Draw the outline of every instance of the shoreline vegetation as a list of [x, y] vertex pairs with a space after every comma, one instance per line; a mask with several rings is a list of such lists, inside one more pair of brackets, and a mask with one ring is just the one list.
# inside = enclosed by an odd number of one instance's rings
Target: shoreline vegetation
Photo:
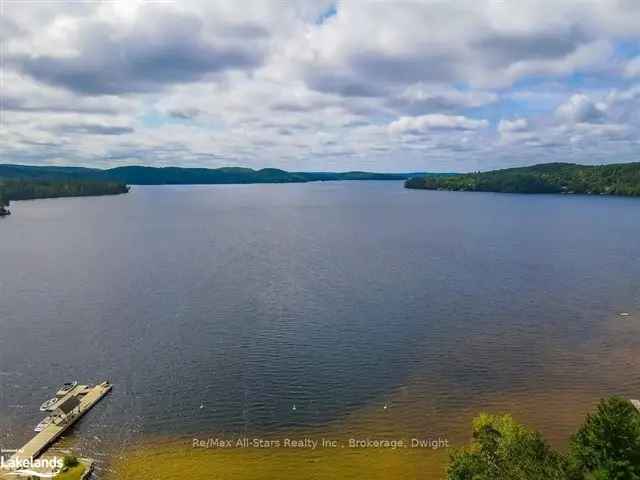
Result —
[[590, 166], [566, 163], [555, 163], [541, 164], [528, 167], [514, 168], [454, 175], [428, 176], [418, 176], [406, 179], [405, 188], [414, 189], [514, 193], [526, 193], [531, 194], [540, 193], [633, 196], [640, 196], [640, 162], [636, 163]]
[[125, 184], [113, 182], [86, 181], [74, 180], [40, 180], [8, 179], [0, 177], [0, 217], [12, 214], [8, 208], [11, 201], [52, 198], [89, 196], [114, 195], [128, 193], [130, 188]]

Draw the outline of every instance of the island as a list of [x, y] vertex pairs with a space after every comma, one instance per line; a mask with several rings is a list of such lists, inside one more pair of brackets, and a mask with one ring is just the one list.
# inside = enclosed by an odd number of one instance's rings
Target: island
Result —
[[430, 176], [415, 176], [405, 181], [405, 188], [416, 189], [486, 192], [524, 193], [529, 194], [539, 193], [640, 196], [640, 163], [611, 164], [590, 166], [567, 163], [549, 163], [525, 167], [452, 175]]

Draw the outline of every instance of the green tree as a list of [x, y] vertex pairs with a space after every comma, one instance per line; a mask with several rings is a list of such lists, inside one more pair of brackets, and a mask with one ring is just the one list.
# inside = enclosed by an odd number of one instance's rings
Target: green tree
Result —
[[63, 466], [66, 468], [71, 468], [77, 466], [79, 463], [78, 458], [72, 455], [65, 455], [63, 458]]
[[629, 401], [616, 397], [606, 400], [602, 400], [598, 406], [595, 414], [588, 415], [584, 424], [572, 439], [570, 447], [570, 457], [574, 471], [573, 478], [600, 480], [640, 480], [640, 415]]
[[447, 473], [448, 480], [566, 480], [566, 463], [563, 457], [552, 450], [544, 441], [539, 433], [530, 430], [514, 421], [509, 415], [499, 416], [482, 414], [473, 421], [473, 440], [470, 446], [452, 453]]

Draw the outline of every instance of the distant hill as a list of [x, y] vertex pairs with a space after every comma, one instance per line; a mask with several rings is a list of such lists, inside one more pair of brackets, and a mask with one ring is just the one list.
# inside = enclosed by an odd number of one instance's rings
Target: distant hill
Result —
[[449, 176], [418, 176], [408, 179], [405, 183], [406, 188], [438, 190], [471, 191], [518, 193], [545, 193], [590, 194], [640, 196], [640, 163], [614, 164], [594, 166], [589, 166], [566, 163], [551, 163], [519, 168], [514, 168]]
[[258, 183], [283, 183], [340, 180], [404, 180], [413, 176], [431, 174], [411, 173], [376, 173], [355, 171], [349, 172], [288, 172], [280, 169], [268, 168], [257, 170], [239, 167], [228, 167], [212, 169], [198, 168], [127, 166], [103, 170], [99, 169], [76, 167], [32, 166], [0, 164], [0, 178], [40, 180], [49, 180], [108, 181], [133, 185], [194, 184], [235, 184]]

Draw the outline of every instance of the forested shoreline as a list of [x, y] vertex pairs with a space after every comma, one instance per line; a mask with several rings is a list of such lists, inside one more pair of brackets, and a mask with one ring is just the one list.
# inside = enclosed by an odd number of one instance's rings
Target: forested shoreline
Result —
[[67, 197], [110, 195], [126, 193], [130, 190], [126, 184], [114, 182], [84, 181], [74, 180], [33, 180], [0, 178], [0, 216], [4, 216], [9, 214], [8, 206], [12, 200], [20, 200]]
[[428, 177], [419, 176], [408, 179], [405, 183], [405, 188], [436, 190], [501, 192], [508, 193], [555, 193], [601, 195], [640, 196], [640, 163], [616, 164], [589, 166], [565, 163], [551, 163], [532, 166], [448, 176]]

